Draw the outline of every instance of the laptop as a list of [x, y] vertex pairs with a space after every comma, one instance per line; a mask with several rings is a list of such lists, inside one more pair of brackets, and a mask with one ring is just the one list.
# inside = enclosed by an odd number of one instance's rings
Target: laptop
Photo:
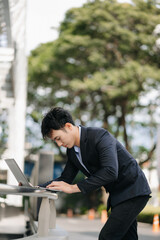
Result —
[[34, 186], [32, 187], [28, 181], [27, 177], [24, 174], [21, 170], [17, 163], [14, 159], [5, 159], [5, 161], [8, 166], [12, 172], [18, 182], [18, 183], [22, 183], [22, 187], [32, 188], [32, 189], [39, 190], [44, 190], [49, 191], [55, 193], [59, 191], [57, 190], [55, 190], [42, 187], [36, 187]]

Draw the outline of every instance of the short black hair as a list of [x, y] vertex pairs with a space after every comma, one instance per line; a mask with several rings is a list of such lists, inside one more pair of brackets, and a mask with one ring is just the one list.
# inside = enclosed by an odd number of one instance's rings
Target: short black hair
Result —
[[66, 110], [60, 107], [54, 107], [56, 108], [51, 108], [49, 112], [45, 115], [42, 121], [41, 128], [41, 132], [44, 140], [45, 139], [50, 136], [49, 135], [52, 129], [53, 130], [58, 130], [63, 129], [66, 123], [71, 123], [72, 125], [76, 125], [75, 124], [70, 113]]

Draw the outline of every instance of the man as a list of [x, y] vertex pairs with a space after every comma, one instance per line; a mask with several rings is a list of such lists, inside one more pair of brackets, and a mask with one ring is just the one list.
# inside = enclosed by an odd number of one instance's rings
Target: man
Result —
[[[63, 109], [58, 107], [50, 110], [45, 116], [42, 121], [41, 131], [44, 139], [48, 138], [56, 142], [59, 147], [62, 146], [67, 148], [67, 152], [68, 160], [64, 169], [60, 177], [44, 184], [42, 186], [56, 190], [60, 190], [66, 193], [71, 193], [82, 192], [84, 194], [97, 189], [103, 186], [109, 194], [108, 205], [107, 209], [111, 208], [111, 214], [101, 231], [99, 236], [99, 240], [134, 240], [138, 239], [137, 232], [137, 225], [136, 216], [140, 213], [147, 203], [151, 192], [145, 176], [135, 160], [130, 154], [107, 130], [100, 128], [77, 126], [76, 127], [70, 113]], [[87, 178], [75, 184], [72, 183], [79, 170], [85, 174]]]

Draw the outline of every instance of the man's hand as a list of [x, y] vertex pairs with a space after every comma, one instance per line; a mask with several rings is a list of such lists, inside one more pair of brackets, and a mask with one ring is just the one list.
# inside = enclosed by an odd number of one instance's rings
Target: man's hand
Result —
[[62, 191], [66, 193], [73, 193], [80, 192], [80, 190], [77, 185], [77, 184], [72, 185], [62, 181], [54, 181], [45, 188], [47, 188], [52, 189], [56, 191], [56, 190], [58, 191]]

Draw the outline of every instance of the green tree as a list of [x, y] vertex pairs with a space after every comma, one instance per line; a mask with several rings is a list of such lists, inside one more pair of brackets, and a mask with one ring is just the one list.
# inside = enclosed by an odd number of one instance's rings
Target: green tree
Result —
[[160, 72], [159, 68], [160, 58], [159, 54], [155, 50], [155, 44], [156, 38], [153, 34], [154, 29], [160, 22], [160, 17], [158, 5], [156, 1], [145, 0], [136, 0], [131, 3], [120, 3], [115, 0], [108, 1], [92, 0], [83, 5], [83, 7], [70, 9], [66, 14], [64, 21], [61, 24], [59, 30], [59, 37], [56, 41], [44, 44], [32, 51], [29, 61], [29, 101], [32, 116], [35, 121], [38, 121], [39, 117], [38, 111], [43, 113], [50, 107], [56, 105], [67, 108], [84, 124], [88, 121], [99, 121], [103, 127], [107, 128], [114, 133], [115, 136], [122, 136], [127, 149], [130, 149], [127, 130], [128, 123], [127, 116], [140, 106], [139, 101], [139, 97], [150, 89], [159, 87], [160, 77]]
[[7, 111], [5, 110], [0, 110], [0, 159], [1, 157], [1, 156], [6, 148], [6, 144], [8, 139], [8, 130], [6, 121]]

